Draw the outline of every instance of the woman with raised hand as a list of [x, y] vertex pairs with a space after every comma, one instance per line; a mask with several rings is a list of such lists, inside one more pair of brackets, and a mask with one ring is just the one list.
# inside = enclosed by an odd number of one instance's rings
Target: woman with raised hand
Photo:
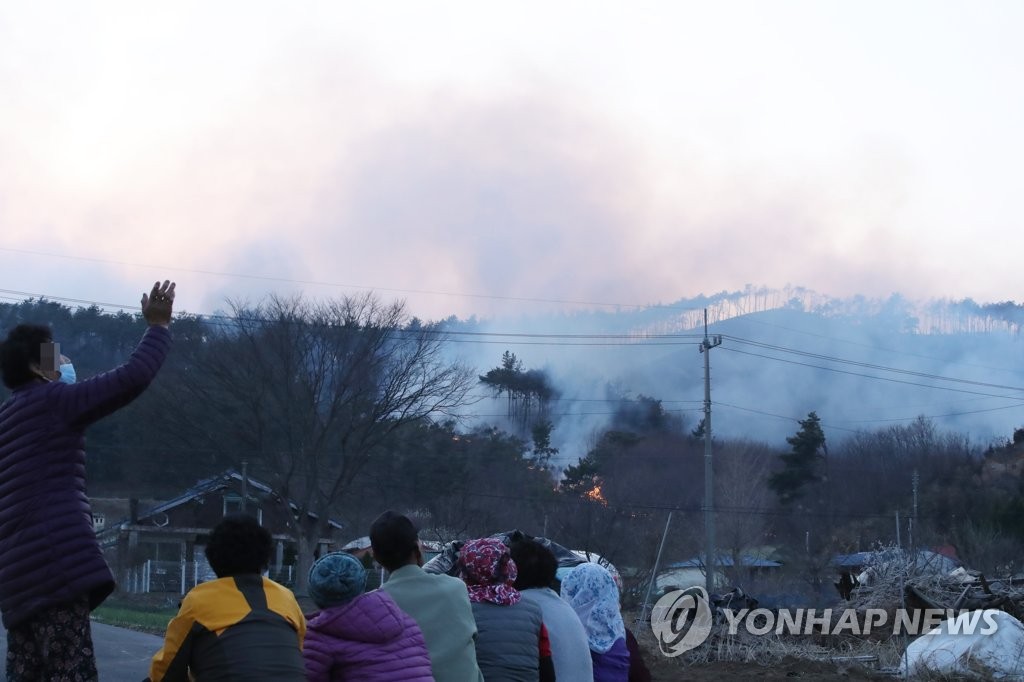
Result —
[[8, 635], [7, 680], [97, 680], [97, 673], [88, 614], [114, 590], [115, 581], [97, 542], [86, 492], [85, 430], [88, 426], [131, 402], [146, 389], [162, 365], [171, 347], [170, 325], [175, 291], [174, 282], [155, 283], [149, 295], [142, 294], [141, 308], [149, 329], [124, 365], [83, 381], [73, 382], [48, 325], [21, 324], [12, 329], [0, 347], [0, 367], [4, 384], [13, 392], [0, 408], [0, 609]]

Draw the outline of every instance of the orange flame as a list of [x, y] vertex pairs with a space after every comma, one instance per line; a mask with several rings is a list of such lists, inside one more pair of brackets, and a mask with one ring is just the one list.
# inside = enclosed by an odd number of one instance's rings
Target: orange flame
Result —
[[602, 493], [602, 487], [600, 483], [596, 483], [593, 488], [585, 492], [583, 496], [604, 506], [608, 504]]

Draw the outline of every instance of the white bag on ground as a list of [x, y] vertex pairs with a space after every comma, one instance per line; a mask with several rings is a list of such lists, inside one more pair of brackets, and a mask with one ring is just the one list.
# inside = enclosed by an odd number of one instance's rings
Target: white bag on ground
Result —
[[915, 640], [907, 647], [906, 656], [901, 667], [910, 676], [928, 671], [950, 674], [977, 673], [990, 679], [1024, 675], [1024, 624], [1006, 612], [991, 609], [983, 611], [967, 612], [946, 620], [941, 625]]

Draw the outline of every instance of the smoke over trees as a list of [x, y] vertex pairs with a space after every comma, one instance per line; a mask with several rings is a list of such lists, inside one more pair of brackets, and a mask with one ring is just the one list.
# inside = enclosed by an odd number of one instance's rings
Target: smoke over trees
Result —
[[479, 376], [479, 381], [491, 389], [496, 397], [506, 396], [507, 402], [507, 418], [522, 434], [532, 430], [534, 426], [546, 420], [550, 401], [558, 395], [545, 371], [535, 369], [524, 370], [522, 361], [512, 352], [505, 351], [499, 366], [490, 370], [484, 375]]
[[[327, 518], [340, 519], [350, 537], [361, 536], [378, 512], [390, 506], [417, 516], [427, 534], [445, 541], [516, 528], [601, 554], [623, 567], [650, 568], [668, 511], [675, 513], [663, 561], [682, 561], [702, 553], [703, 445], [685, 426], [679, 410], [667, 410], [659, 396], [607, 393], [601, 427], [571, 439], [553, 439], [565, 425], [549, 406], [566, 394], [555, 365], [529, 371], [512, 351], [483, 375], [450, 358], [443, 329], [408, 318], [404, 308], [369, 296], [317, 303], [299, 299], [269, 299], [256, 305], [234, 305], [225, 317], [176, 319], [174, 351], [153, 387], [138, 401], [89, 432], [89, 480], [91, 495], [171, 498], [201, 478], [247, 462], [250, 474], [294, 502], [300, 577]], [[781, 560], [806, 585], [828, 587], [831, 556], [896, 543], [898, 515], [901, 541], [923, 547], [954, 545], [968, 566], [991, 572], [1017, 571], [1024, 532], [1024, 430], [1007, 429], [1007, 438], [986, 448], [962, 433], [944, 431], [928, 418], [834, 435], [816, 409], [782, 442], [716, 436], [714, 447], [716, 518], [720, 551], [734, 558], [727, 577], [746, 586], [751, 577], [737, 568], [743, 554], [756, 553]], [[51, 322], [83, 378], [121, 362], [134, 346], [144, 327], [135, 316], [34, 302], [0, 306], [0, 321], [7, 327], [25, 320]], [[507, 419], [466, 421], [474, 386], [483, 385], [508, 402]], [[563, 470], [554, 467], [566, 455], [575, 463]], [[144, 426], [165, 423], [163, 432]]]

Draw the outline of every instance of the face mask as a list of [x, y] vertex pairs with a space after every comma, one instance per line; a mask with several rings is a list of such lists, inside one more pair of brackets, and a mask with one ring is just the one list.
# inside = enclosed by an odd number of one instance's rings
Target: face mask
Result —
[[67, 384], [74, 384], [76, 381], [76, 373], [73, 364], [68, 363], [59, 365], [60, 377], [60, 381]]

